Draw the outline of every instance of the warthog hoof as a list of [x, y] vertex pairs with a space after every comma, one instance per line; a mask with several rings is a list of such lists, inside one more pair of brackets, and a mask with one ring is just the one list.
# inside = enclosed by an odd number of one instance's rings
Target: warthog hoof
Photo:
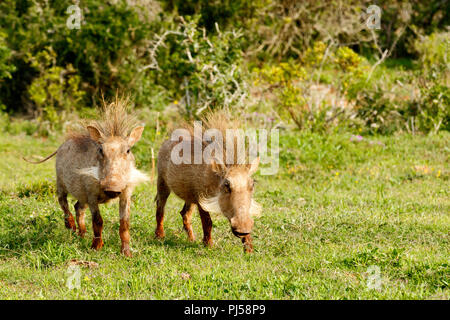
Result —
[[164, 239], [165, 235], [165, 234], [164, 230], [156, 230], [155, 233], [155, 237], [158, 239]]
[[247, 253], [252, 253], [253, 251], [253, 247], [251, 243], [244, 243], [244, 252]]
[[75, 222], [73, 218], [74, 217], [67, 217], [69, 218], [65, 218], [65, 227], [68, 229], [72, 229], [72, 231], [76, 232], [76, 227]]
[[213, 245], [213, 241], [210, 237], [209, 239], [203, 239], [203, 244], [207, 247], [211, 248]]
[[91, 248], [96, 250], [100, 250], [103, 246], [104, 244], [102, 239], [100, 238], [94, 238], [93, 241]]
[[121, 253], [127, 257], [132, 257], [132, 255], [131, 251], [129, 247], [124, 247], [121, 249]]
[[195, 237], [193, 233], [192, 229], [183, 228], [185, 229], [183, 230], [185, 230], [188, 237], [188, 239], [190, 242], [194, 242], [195, 241]]

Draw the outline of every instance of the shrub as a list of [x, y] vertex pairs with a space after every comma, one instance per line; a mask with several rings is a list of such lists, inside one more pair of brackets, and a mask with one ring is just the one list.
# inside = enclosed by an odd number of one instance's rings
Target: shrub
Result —
[[198, 24], [200, 28], [205, 28], [207, 32], [216, 32], [216, 23], [223, 28], [232, 27], [230, 28], [243, 27], [255, 16], [256, 9], [265, 7], [270, 1], [264, 0], [241, 0], [237, 1], [233, 0], [214, 1], [206, 0], [160, 0], [165, 10], [170, 12], [174, 11], [181, 16], [199, 16]]
[[[0, 86], [4, 78], [12, 78], [11, 73], [15, 71], [15, 67], [11, 62], [12, 51], [6, 46], [6, 40], [5, 42], [6, 34], [2, 32], [1, 31], [0, 29]], [[6, 109], [6, 107], [2, 102], [0, 99], [0, 112]]]
[[183, 109], [181, 110], [189, 117], [197, 117], [203, 110], [221, 107], [226, 108], [232, 106], [237, 107], [241, 105], [247, 94], [247, 90], [242, 66], [243, 60], [240, 45], [241, 33], [234, 31], [221, 31], [216, 24], [216, 34], [207, 35], [206, 30], [197, 26], [198, 17], [186, 21], [182, 19], [178, 24], [157, 37], [151, 50], [154, 60], [148, 67], [154, 70], [152, 74], [156, 84], [162, 86]]
[[441, 32], [433, 33], [428, 36], [421, 36], [415, 40], [415, 49], [419, 55], [419, 62], [421, 66], [425, 68], [429, 71], [446, 72], [450, 71], [450, 31], [448, 32]]
[[355, 95], [356, 105], [355, 109], [357, 118], [363, 122], [367, 132], [374, 133], [388, 134], [393, 132], [403, 124], [405, 120], [401, 117], [400, 110], [397, 110], [397, 105], [394, 101], [393, 96], [389, 94], [385, 85], [381, 82], [375, 83], [370, 87], [359, 90]]
[[441, 129], [444, 130], [450, 130], [450, 65], [450, 32], [443, 32], [441, 33], [434, 33], [426, 37], [422, 37], [416, 41], [415, 46], [420, 55], [419, 62], [422, 67], [418, 73], [418, 80], [419, 93], [414, 102], [416, 107], [415, 117], [417, 129], [426, 132], [436, 132]]
[[34, 79], [29, 87], [28, 92], [31, 99], [37, 106], [39, 113], [38, 120], [48, 120], [52, 123], [58, 123], [59, 121], [57, 110], [75, 111], [79, 105], [84, 94], [79, 87], [81, 79], [77, 74], [71, 63], [64, 68], [56, 65], [56, 54], [51, 47], [45, 49], [34, 57], [29, 55], [27, 61], [39, 73], [38, 77]]
[[303, 128], [307, 119], [308, 110], [303, 95], [303, 91], [301, 87], [296, 84], [296, 81], [301, 81], [307, 76], [304, 68], [292, 61], [290, 61], [271, 66], [265, 66], [260, 69], [255, 67], [254, 72], [258, 75], [259, 79], [257, 79], [256, 84], [266, 83], [269, 85], [268, 90], [273, 90], [277, 97], [277, 111], [282, 117], [287, 115], [293, 120], [299, 129]]
[[[145, 62], [146, 47], [153, 31], [152, 26], [156, 16], [151, 7], [158, 8], [156, 1], [114, 1], [113, 4], [98, 0], [86, 0], [80, 3], [82, 18], [80, 29], [69, 29], [66, 24], [69, 17], [67, 9], [74, 2], [69, 0], [55, 1], [19, 0], [5, 0], [0, 3], [0, 31], [7, 34], [6, 44], [15, 53], [11, 59], [17, 70], [11, 72], [12, 78], [0, 83], [0, 96], [8, 111], [13, 112], [38, 110], [38, 114], [44, 113], [41, 109], [43, 105], [54, 104], [51, 100], [58, 96], [67, 95], [58, 89], [69, 86], [78, 92], [78, 87], [85, 92], [83, 104], [92, 106], [102, 93], [107, 97], [115, 95], [116, 90], [137, 92], [137, 104], [147, 103], [145, 95], [149, 89], [141, 87], [149, 83], [140, 81], [145, 74], [137, 72]], [[57, 90], [43, 100], [43, 92], [39, 92], [38, 86], [48, 81], [59, 72], [67, 71], [66, 85], [52, 88]], [[40, 66], [32, 65], [32, 61], [40, 61], [44, 51], [53, 52], [51, 61]]]
[[[254, 69], [268, 86], [267, 90], [272, 91], [276, 97], [277, 110], [282, 117], [286, 115], [293, 120], [299, 129], [311, 129], [317, 131], [324, 131], [340, 123], [350, 116], [351, 108], [345, 99], [345, 95], [353, 100], [358, 89], [362, 86], [367, 78], [368, 67], [365, 60], [348, 47], [327, 46], [324, 42], [316, 42], [312, 47], [307, 49], [300, 64], [293, 61], [283, 62], [273, 66]], [[333, 77], [327, 81], [330, 85], [323, 86], [319, 83], [323, 78], [323, 70]]]
[[11, 58], [12, 54], [11, 50], [7, 47], [5, 39], [6, 38], [6, 34], [2, 32], [0, 32], [0, 81], [5, 78], [11, 78], [11, 72], [15, 71], [15, 66], [10, 63]]
[[435, 133], [440, 130], [445, 130], [450, 131], [450, 112], [449, 108], [450, 104], [450, 89], [448, 85], [445, 85], [435, 81], [430, 83], [424, 84], [420, 87], [420, 94], [419, 103], [417, 103], [417, 129], [426, 132], [431, 132]]

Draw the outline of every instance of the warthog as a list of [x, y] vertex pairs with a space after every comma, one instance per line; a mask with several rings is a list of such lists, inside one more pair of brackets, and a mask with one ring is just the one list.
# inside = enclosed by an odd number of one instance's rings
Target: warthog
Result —
[[122, 243], [121, 252], [127, 256], [131, 256], [130, 245], [129, 224], [131, 197], [133, 188], [139, 183], [147, 180], [147, 176], [135, 168], [134, 157], [130, 149], [141, 137], [144, 127], [138, 125], [128, 134], [132, 126], [136, 123], [133, 117], [127, 113], [127, 100], [116, 99], [113, 103], [103, 105], [102, 119], [98, 121], [92, 121], [81, 130], [69, 132], [65, 142], [53, 154], [41, 161], [31, 163], [41, 163], [56, 155], [57, 193], [59, 203], [65, 215], [65, 226], [75, 232], [76, 228], [73, 216], [69, 209], [67, 198], [68, 193], [72, 194], [77, 200], [75, 208], [79, 236], [84, 237], [86, 230], [84, 218], [85, 211], [88, 206], [92, 214], [92, 221], [94, 236], [91, 248], [98, 250], [102, 248], [104, 244], [102, 238], [103, 220], [100, 214], [99, 205], [119, 197], [120, 228], [119, 232]]
[[[259, 158], [254, 159], [251, 164], [225, 164], [225, 161], [219, 161], [216, 154], [209, 163], [194, 164], [192, 160], [189, 165], [185, 163], [175, 164], [170, 157], [174, 148], [178, 143], [187, 143], [191, 145], [190, 149], [194, 151], [194, 140], [199, 138], [194, 135], [194, 130], [191, 126], [184, 124], [187, 134], [178, 141], [167, 140], [162, 144], [158, 156], [158, 167], [156, 220], [157, 224], [155, 233], [156, 237], [162, 239], [165, 235], [163, 225], [165, 204], [171, 191], [186, 202], [180, 213], [182, 217], [185, 230], [190, 241], [194, 241], [194, 235], [191, 224], [191, 217], [196, 205], [199, 210], [204, 234], [203, 241], [206, 246], [212, 246], [212, 240], [211, 235], [212, 223], [209, 211], [221, 213], [229, 220], [233, 234], [241, 239], [244, 246], [244, 252], [253, 252], [251, 234], [254, 222], [251, 216], [260, 212], [260, 207], [252, 198], [254, 186], [254, 182], [251, 176], [257, 170], [259, 163]], [[236, 122], [228, 120], [225, 113], [221, 112], [203, 118], [203, 130], [214, 129], [221, 133], [225, 142], [226, 129], [236, 128]], [[225, 158], [227, 143], [219, 145], [221, 153]], [[207, 146], [206, 142], [200, 142], [203, 152]], [[236, 139], [233, 139], [232, 146], [236, 145]]]

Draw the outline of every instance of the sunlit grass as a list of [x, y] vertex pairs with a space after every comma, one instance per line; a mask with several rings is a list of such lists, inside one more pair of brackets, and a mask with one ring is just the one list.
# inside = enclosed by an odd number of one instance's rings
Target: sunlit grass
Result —
[[[189, 243], [183, 231], [180, 214], [182, 202], [172, 195], [166, 208], [166, 240], [154, 240], [155, 216], [155, 187], [152, 183], [138, 187], [133, 197], [131, 228], [133, 259], [120, 256], [119, 221], [117, 203], [101, 207], [105, 223], [103, 251], [97, 252], [90, 250], [92, 231], [88, 222], [87, 239], [79, 239], [64, 228], [63, 216], [55, 195], [54, 159], [40, 165], [26, 164], [20, 156], [48, 155], [58, 147], [57, 139], [44, 140], [27, 136], [1, 135], [0, 142], [2, 161], [0, 173], [0, 298], [53, 298], [116, 299], [356, 299], [449, 298], [450, 209], [448, 156], [450, 135], [446, 132], [436, 136], [418, 136], [366, 137], [361, 141], [351, 141], [351, 134], [335, 134], [327, 136], [282, 132], [280, 139], [280, 169], [275, 176], [257, 176], [256, 198], [264, 207], [261, 217], [256, 218], [254, 233], [255, 253], [244, 255], [240, 241], [231, 234], [229, 224], [224, 218], [214, 214], [213, 238], [216, 244], [210, 250], [201, 244], [202, 231], [198, 213], [193, 220], [197, 242]], [[68, 265], [72, 259], [98, 262], [98, 268], [81, 267], [81, 288], [71, 290], [66, 286]], [[139, 166], [150, 172], [150, 148], [139, 147], [135, 151]], [[368, 288], [369, 266], [380, 267], [381, 288]], [[152, 138], [147, 134], [139, 144], [146, 146], [152, 145]]]

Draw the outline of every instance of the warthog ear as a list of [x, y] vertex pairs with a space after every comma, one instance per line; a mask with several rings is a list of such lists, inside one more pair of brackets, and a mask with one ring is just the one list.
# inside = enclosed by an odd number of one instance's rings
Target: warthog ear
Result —
[[128, 138], [128, 143], [130, 147], [134, 145], [137, 141], [139, 141], [142, 135], [144, 128], [143, 126], [139, 126], [135, 128], [134, 128], [130, 134]]
[[257, 170], [259, 165], [260, 159], [259, 157], [255, 158], [251, 163], [251, 164], [248, 165], [249, 169], [249, 175], [250, 175], [254, 174]]
[[223, 175], [226, 171], [226, 166], [222, 163], [220, 163], [216, 160], [218, 159], [212, 159], [211, 162], [211, 167], [212, 171], [220, 175]]
[[101, 139], [101, 134], [98, 129], [92, 126], [87, 126], [87, 129], [90, 135], [91, 139], [92, 139], [97, 142]]

